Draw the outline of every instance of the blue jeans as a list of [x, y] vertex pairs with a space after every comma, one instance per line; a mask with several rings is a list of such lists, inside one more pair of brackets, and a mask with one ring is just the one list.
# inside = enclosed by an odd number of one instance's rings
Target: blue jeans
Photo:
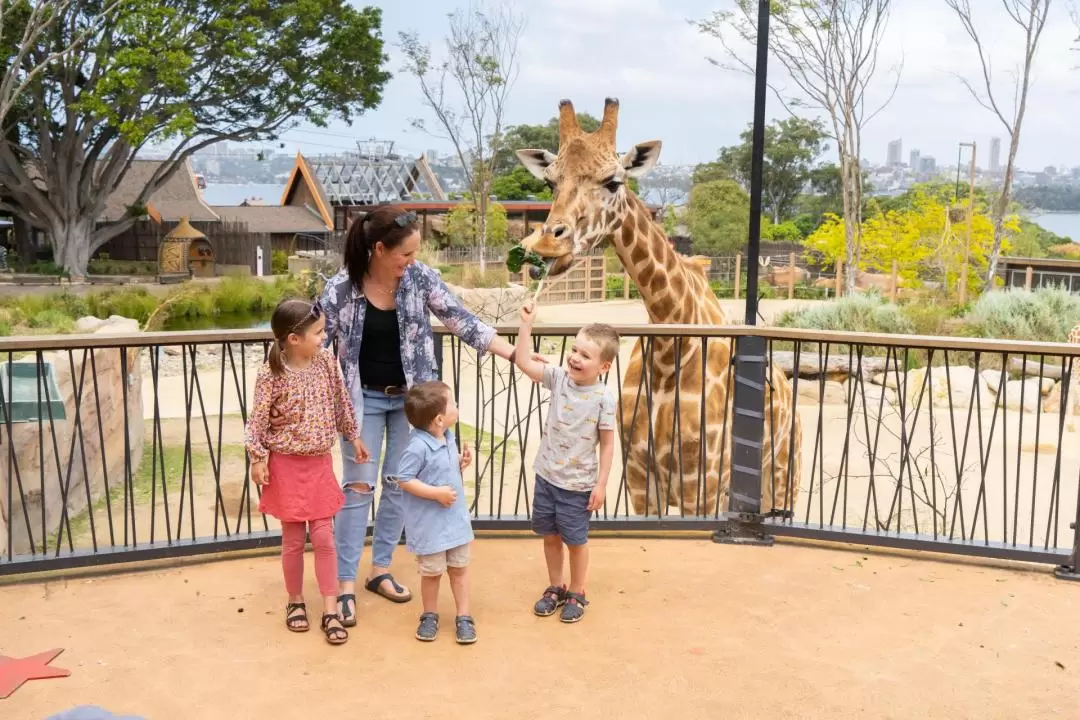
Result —
[[[345, 504], [335, 517], [335, 535], [339, 581], [355, 581], [363, 549], [376, 486], [379, 480], [394, 472], [408, 442], [410, 427], [404, 413], [404, 398], [365, 390], [361, 438], [371, 454], [370, 463], [356, 464], [352, 444], [341, 439]], [[405, 520], [400, 488], [389, 486], [383, 481], [381, 497], [377, 505], [372, 546], [372, 564], [377, 567], [389, 568], [394, 550], [402, 537]], [[370, 489], [365, 492], [353, 488], [352, 484], [364, 484]]]

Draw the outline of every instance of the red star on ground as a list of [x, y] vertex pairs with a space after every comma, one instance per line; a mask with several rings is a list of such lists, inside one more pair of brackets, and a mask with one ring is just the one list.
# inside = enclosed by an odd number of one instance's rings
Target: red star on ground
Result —
[[0, 655], [0, 700], [9, 697], [28, 680], [37, 679], [46, 679], [70, 676], [70, 671], [66, 669], [50, 667], [49, 665], [64, 649], [55, 649], [19, 659]]

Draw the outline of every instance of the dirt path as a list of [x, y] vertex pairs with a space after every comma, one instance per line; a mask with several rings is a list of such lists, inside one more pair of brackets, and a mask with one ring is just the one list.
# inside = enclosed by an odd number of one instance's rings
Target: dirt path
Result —
[[[469, 649], [454, 645], [450, 621], [437, 642], [427, 646], [412, 639], [419, 603], [395, 606], [361, 592], [359, 625], [344, 648], [329, 648], [319, 634], [292, 635], [282, 627], [279, 564], [275, 557], [251, 558], [176, 569], [0, 588], [0, 653], [21, 657], [54, 647], [66, 648], [55, 664], [73, 670], [68, 679], [30, 682], [0, 705], [3, 718], [37, 718], [86, 702], [155, 720], [275, 717], [361, 717], [440, 718], [459, 713], [475, 718], [852, 718], [965, 718], [1076, 717], [1080, 692], [1080, 640], [1063, 628], [1080, 610], [1078, 589], [1045, 574], [785, 544], [769, 549], [716, 546], [706, 540], [595, 540], [589, 612], [580, 626], [532, 617], [530, 606], [544, 583], [540, 546], [533, 540], [479, 540], [474, 549], [474, 609], [481, 641]], [[399, 578], [416, 588], [414, 562], [401, 550], [394, 560]], [[446, 587], [441, 608], [446, 622], [454, 613]], [[308, 597], [317, 595], [309, 559]]]

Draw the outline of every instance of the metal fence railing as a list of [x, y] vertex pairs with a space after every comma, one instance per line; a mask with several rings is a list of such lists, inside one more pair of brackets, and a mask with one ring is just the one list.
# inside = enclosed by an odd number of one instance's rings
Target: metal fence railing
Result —
[[[1080, 424], [1074, 366], [1080, 346], [763, 328], [759, 327], [621, 326], [622, 349], [605, 381], [621, 397], [615, 458], [605, 504], [595, 519], [597, 529], [631, 531], [675, 528], [720, 531], [737, 530], [1052, 563], [1074, 572], [1080, 536], [1075, 528], [1080, 480]], [[276, 521], [258, 512], [258, 488], [250, 483], [242, 436], [255, 380], [270, 335], [261, 330], [189, 333], [0, 338], [0, 574], [268, 546], [279, 543]], [[476, 460], [466, 475], [466, 492], [478, 530], [527, 529], [533, 478], [530, 470], [547, 415], [547, 393], [500, 359], [476, 354], [449, 335], [441, 341], [442, 376], [454, 389], [462, 412], [458, 437], [476, 445]], [[753, 344], [762, 342], [770, 371], [764, 386], [735, 403], [734, 361], [753, 362]], [[756, 471], [738, 463], [746, 441], [735, 428], [751, 417], [756, 392], [761, 461], [755, 486], [744, 481]], [[577, 327], [537, 327], [537, 349], [561, 363]]]

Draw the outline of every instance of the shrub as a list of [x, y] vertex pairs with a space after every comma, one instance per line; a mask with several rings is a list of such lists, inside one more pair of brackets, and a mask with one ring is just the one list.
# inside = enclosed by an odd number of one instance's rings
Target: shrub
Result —
[[277, 275], [283, 275], [288, 274], [288, 254], [282, 250], [276, 250], [272, 252], [271, 262], [272, 270], [272, 274]]
[[965, 319], [968, 333], [980, 337], [1035, 341], [1049, 341], [1066, 342], [1069, 330], [1080, 321], [1080, 297], [1060, 288], [1041, 288], [1034, 291], [1015, 289], [985, 293], [974, 304]]
[[902, 313], [899, 307], [888, 302], [876, 294], [859, 294], [842, 298], [829, 303], [787, 311], [777, 318], [776, 324], [781, 327], [836, 331], [866, 332], [885, 334], [910, 334], [914, 332], [914, 326], [911, 320]]

